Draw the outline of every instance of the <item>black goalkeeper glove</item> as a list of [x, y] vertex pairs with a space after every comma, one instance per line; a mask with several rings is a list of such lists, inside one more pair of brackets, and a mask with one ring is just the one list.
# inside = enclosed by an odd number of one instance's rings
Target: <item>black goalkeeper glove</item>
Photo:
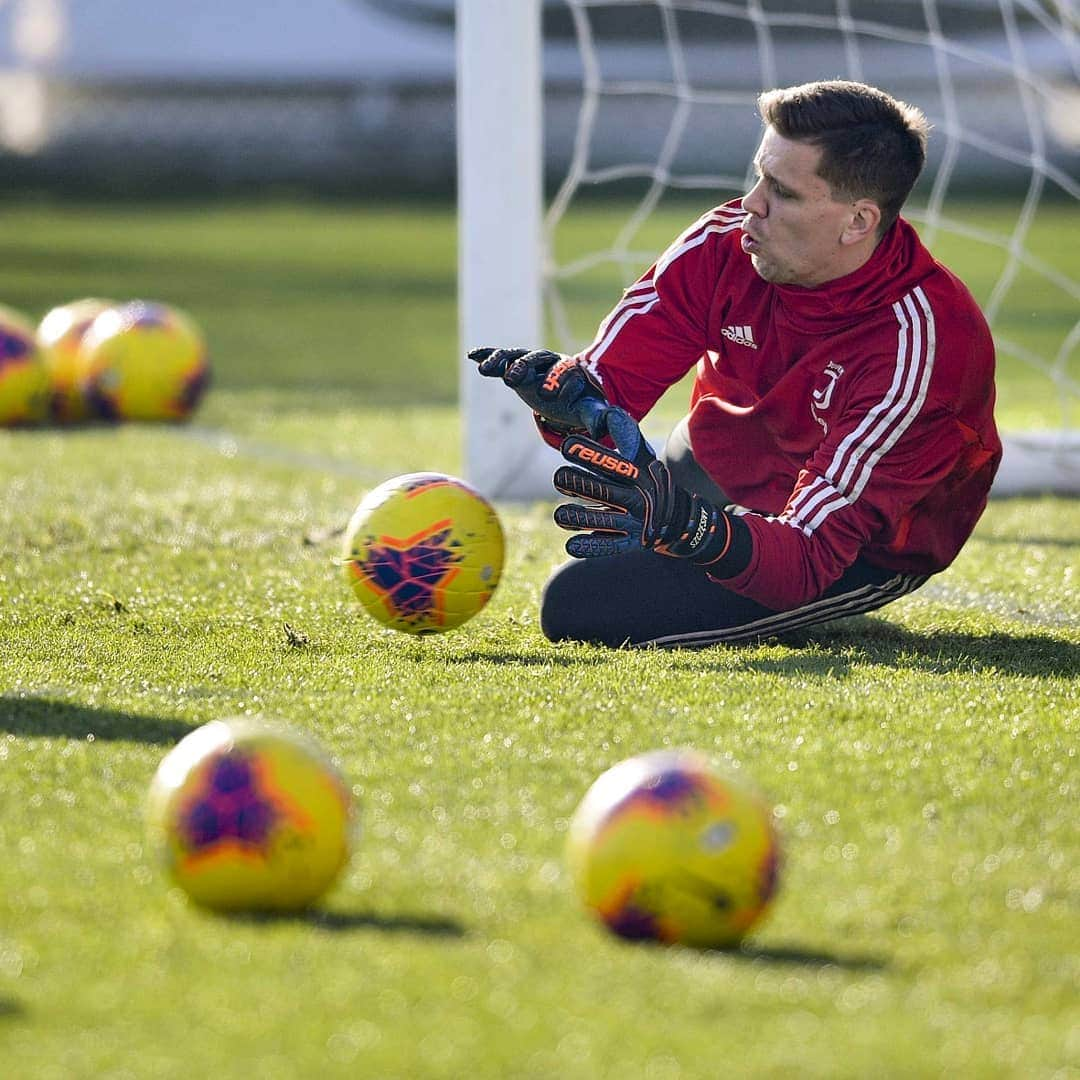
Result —
[[704, 565], [715, 564], [730, 551], [733, 528], [730, 516], [704, 499], [675, 485], [667, 466], [656, 457], [634, 420], [620, 408], [608, 407], [602, 421], [615, 443], [617, 452], [585, 437], [571, 435], [562, 443], [562, 455], [575, 466], [559, 466], [554, 475], [554, 486], [564, 494], [589, 500], [590, 505], [562, 504], [555, 509], [554, 521], [565, 529], [586, 532], [567, 541], [566, 549], [571, 556], [582, 558], [611, 555], [644, 548]]
[[537, 414], [556, 435], [579, 431], [588, 431], [599, 437], [604, 413], [609, 407], [603, 390], [581, 362], [550, 350], [480, 347], [468, 351], [468, 358], [477, 363], [481, 376], [500, 378]]

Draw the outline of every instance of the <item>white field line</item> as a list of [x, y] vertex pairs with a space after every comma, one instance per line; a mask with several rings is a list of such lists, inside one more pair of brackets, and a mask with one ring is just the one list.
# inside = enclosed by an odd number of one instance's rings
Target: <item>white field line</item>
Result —
[[303, 451], [236, 435], [223, 429], [188, 426], [177, 430], [182, 437], [216, 450], [225, 459], [239, 458], [292, 469], [319, 472], [375, 484], [387, 478], [386, 469], [378, 469], [355, 462]]
[[1057, 627], [1075, 630], [1078, 624], [1077, 615], [1072, 612], [1040, 605], [1038, 610], [1022, 606], [1016, 598], [994, 592], [976, 591], [961, 584], [949, 580], [947, 570], [945, 576], [939, 575], [937, 579], [932, 579], [915, 592], [904, 598], [905, 602], [925, 605], [932, 603], [956, 609], [978, 610], [1006, 620], [1049, 629]]

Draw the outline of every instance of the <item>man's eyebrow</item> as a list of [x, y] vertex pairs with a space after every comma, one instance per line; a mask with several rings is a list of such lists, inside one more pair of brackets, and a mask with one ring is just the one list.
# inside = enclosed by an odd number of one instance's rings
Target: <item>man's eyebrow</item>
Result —
[[789, 184], [781, 180], [767, 170], [762, 168], [759, 158], [756, 155], [752, 162], [753, 169], [757, 175], [786, 190], [794, 192], [795, 189]]
[[794, 182], [783, 180], [762, 166], [762, 148], [758, 147], [751, 161], [751, 166], [756, 176], [765, 180], [782, 194], [794, 200], [803, 200], [808, 197], [808, 190], [803, 180], [799, 179]]

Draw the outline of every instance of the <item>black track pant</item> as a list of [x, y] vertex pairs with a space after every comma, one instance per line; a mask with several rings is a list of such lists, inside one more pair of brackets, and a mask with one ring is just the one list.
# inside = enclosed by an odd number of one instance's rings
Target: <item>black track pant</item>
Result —
[[[623, 555], [572, 561], [558, 568], [545, 587], [541, 608], [541, 629], [550, 640], [579, 640], [611, 645], [701, 646], [766, 637], [876, 609], [922, 586], [928, 576], [898, 573], [858, 560], [823, 595], [792, 610], [776, 611], [730, 591], [707, 578], [703, 570], [685, 560], [659, 555], [648, 550]], [[665, 460], [680, 485], [722, 503], [724, 496], [693, 459], [684, 421], [672, 434], [665, 449]]]
[[707, 578], [702, 569], [686, 561], [643, 551], [623, 555], [573, 561], [558, 568], [546, 585], [541, 606], [541, 628], [550, 641], [570, 639], [612, 645], [700, 646], [765, 637], [872, 610], [918, 588], [926, 579], [925, 575], [899, 574], [858, 561], [822, 596], [795, 609], [778, 612], [730, 591]]

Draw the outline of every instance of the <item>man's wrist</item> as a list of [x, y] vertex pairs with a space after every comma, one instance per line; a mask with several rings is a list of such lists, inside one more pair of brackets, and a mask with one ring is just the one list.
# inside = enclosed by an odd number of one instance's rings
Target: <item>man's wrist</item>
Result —
[[686, 559], [706, 569], [711, 576], [722, 579], [735, 576], [748, 565], [752, 551], [752, 537], [748, 528], [740, 519], [715, 506], [704, 498], [676, 488], [672, 519], [684, 525], [671, 530], [659, 547], [661, 551]]
[[710, 578], [720, 581], [732, 578], [743, 572], [749, 564], [753, 553], [753, 538], [750, 529], [741, 518], [722, 510], [717, 510], [724, 523], [717, 529], [704, 549], [693, 561], [704, 568]]

